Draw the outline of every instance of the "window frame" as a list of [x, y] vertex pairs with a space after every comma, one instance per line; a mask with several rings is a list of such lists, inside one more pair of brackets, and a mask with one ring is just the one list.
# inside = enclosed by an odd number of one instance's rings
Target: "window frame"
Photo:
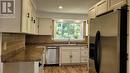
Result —
[[87, 25], [83, 22], [87, 22], [84, 20], [83, 19], [82, 24], [80, 28], [82, 28], [82, 30], [80, 30], [82, 35], [82, 38], [78, 39], [69, 39], [71, 38], [64, 39], [60, 38], [62, 39], [58, 38], [60, 39], [55, 38], [56, 32], [56, 25], [57, 21], [55, 19], [54, 21], [54, 25], [53, 29], [54, 31], [53, 36], [53, 40], [56, 41], [62, 42], [65, 41], [78, 42], [76, 41], [81, 42], [85, 40], [85, 37], [83, 37], [87, 34], [85, 34], [86, 28], [83, 28]]

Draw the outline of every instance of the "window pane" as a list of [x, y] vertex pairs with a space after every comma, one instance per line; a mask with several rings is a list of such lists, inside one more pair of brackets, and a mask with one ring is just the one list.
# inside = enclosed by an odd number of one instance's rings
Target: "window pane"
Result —
[[55, 25], [54, 31], [55, 29], [54, 39], [58, 39], [63, 40], [61, 39], [66, 40], [64, 39], [68, 40], [71, 39], [69, 40], [73, 39], [71, 40], [76, 40], [83, 39], [83, 23], [79, 23], [69, 22], [56, 22]]

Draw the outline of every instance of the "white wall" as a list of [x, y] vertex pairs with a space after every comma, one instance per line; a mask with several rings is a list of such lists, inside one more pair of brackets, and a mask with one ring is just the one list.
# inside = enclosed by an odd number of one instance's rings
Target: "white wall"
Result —
[[64, 19], [87, 19], [87, 14], [66, 14], [60, 13], [56, 13], [42, 12], [38, 12], [38, 17], [41, 18], [51, 18]]

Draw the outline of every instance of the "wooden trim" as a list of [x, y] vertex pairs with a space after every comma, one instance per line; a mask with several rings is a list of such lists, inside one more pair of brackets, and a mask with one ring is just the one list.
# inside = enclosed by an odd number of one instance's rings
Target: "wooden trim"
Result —
[[52, 20], [52, 29], [51, 27], [52, 31], [52, 38], [54, 38], [55, 29], [54, 31], [55, 20]]
[[83, 22], [83, 37], [85, 40], [86, 32], [86, 23], [88, 22], [84, 21]]

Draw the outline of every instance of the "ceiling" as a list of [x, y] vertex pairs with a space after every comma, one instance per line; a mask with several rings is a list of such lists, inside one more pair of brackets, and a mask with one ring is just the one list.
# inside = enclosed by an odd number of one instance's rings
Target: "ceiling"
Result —
[[[38, 4], [37, 2], [38, 7], [38, 11], [42, 12], [57, 13], [61, 13], [76, 14], [87, 14], [89, 8], [101, 0], [38, 0]], [[60, 9], [57, 7], [62, 6], [63, 6], [63, 9]]]

